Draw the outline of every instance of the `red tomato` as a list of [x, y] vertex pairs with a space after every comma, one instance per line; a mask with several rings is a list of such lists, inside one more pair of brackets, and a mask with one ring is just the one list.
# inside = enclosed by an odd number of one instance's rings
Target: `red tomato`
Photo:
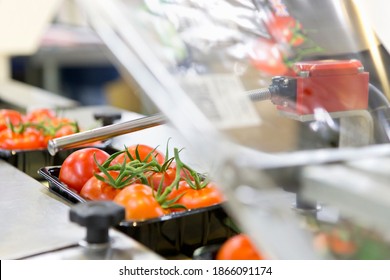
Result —
[[148, 184], [156, 190], [160, 187], [160, 183], [162, 188], [162, 192], [168, 186], [172, 184], [175, 179], [176, 175], [176, 169], [174, 168], [169, 168], [164, 171], [160, 172], [150, 172], [147, 177], [148, 183]]
[[254, 67], [260, 71], [264, 72], [266, 74], [274, 76], [277, 75], [282, 75], [286, 73], [289, 69], [285, 63], [283, 57], [283, 55], [279, 48], [278, 44], [270, 40], [262, 38], [258, 38], [249, 51], [249, 56]]
[[12, 123], [12, 125], [16, 126], [22, 123], [23, 119], [23, 117], [21, 113], [15, 110], [7, 109], [1, 109], [0, 112], [0, 131], [8, 128], [8, 123]]
[[194, 189], [185, 181], [180, 181], [178, 189], [173, 189], [168, 198], [172, 199], [181, 195], [181, 197], [174, 203], [184, 205], [188, 209], [192, 209], [205, 207], [224, 202], [224, 197], [215, 184], [211, 182], [204, 187], [200, 189]]
[[37, 129], [28, 128], [20, 133], [14, 132], [9, 129], [4, 130], [0, 132], [0, 148], [4, 149], [13, 150], [25, 150], [42, 148], [43, 136]]
[[78, 192], [79, 192], [85, 183], [92, 177], [95, 172], [99, 172], [99, 169], [94, 160], [94, 155], [98, 163], [101, 164], [109, 158], [109, 154], [101, 149], [95, 148], [82, 148], [84, 149], [77, 150], [70, 154], [64, 161], [60, 169], [59, 177], [60, 181], [66, 184], [70, 188]]
[[[144, 161], [148, 162], [152, 161], [153, 157], [154, 157], [159, 164], [163, 164], [165, 160], [165, 156], [162, 153], [155, 149], [147, 145], [141, 144], [137, 145], [134, 145], [127, 147], [127, 150], [133, 159], [137, 159], [137, 153], [140, 161]], [[125, 157], [126, 157], [126, 162], [130, 162], [131, 160], [126, 153], [123, 153], [119, 155], [111, 162], [111, 165], [120, 164], [124, 163], [123, 162]]]
[[33, 122], [38, 122], [43, 121], [48, 119], [52, 119], [56, 117], [56, 114], [54, 110], [46, 108], [39, 108], [41, 109], [36, 109], [26, 114], [26, 121]]
[[264, 260], [264, 258], [253, 245], [250, 239], [247, 235], [243, 234], [239, 234], [230, 238], [224, 242], [218, 251], [216, 257], [217, 260]]
[[115, 196], [114, 201], [124, 207], [126, 212], [126, 220], [143, 220], [162, 216], [167, 213], [156, 200], [153, 195], [153, 191], [149, 186], [141, 184], [133, 184], [128, 186], [123, 189]]
[[[93, 175], [84, 185], [81, 190], [80, 194], [83, 198], [91, 200], [113, 200], [114, 198], [122, 189], [115, 188], [112, 186], [100, 180]], [[115, 179], [117, 178], [120, 172], [118, 171], [106, 171]], [[107, 179], [107, 176], [102, 172], [97, 174]]]
[[266, 24], [270, 33], [277, 42], [286, 43], [292, 46], [297, 46], [301, 45], [304, 41], [304, 37], [301, 32], [302, 27], [299, 22], [296, 21], [293, 17], [289, 16], [273, 16]]

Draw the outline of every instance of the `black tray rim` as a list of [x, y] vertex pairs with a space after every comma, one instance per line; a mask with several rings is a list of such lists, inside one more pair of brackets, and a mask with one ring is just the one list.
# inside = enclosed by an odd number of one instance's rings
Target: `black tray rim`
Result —
[[[1, 149], [0, 147], [0, 158], [5, 158], [3, 159], [9, 158], [18, 154], [21, 154], [35, 152], [45, 152], [49, 153], [47, 148], [43, 148], [29, 149]], [[103, 143], [86, 145], [84, 146], [74, 147], [67, 149], [61, 150], [58, 152], [65, 151], [70, 151], [83, 148], [88, 148], [92, 147], [102, 149], [108, 148], [111, 144], [113, 139], [110, 139], [106, 140], [101, 142]]]

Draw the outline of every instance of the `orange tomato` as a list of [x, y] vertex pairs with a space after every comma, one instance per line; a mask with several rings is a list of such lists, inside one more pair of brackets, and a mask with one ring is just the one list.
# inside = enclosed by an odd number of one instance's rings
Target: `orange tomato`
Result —
[[[113, 200], [116, 195], [122, 190], [117, 188], [116, 188], [105, 182], [99, 179], [94, 176], [92, 176], [84, 185], [80, 191], [80, 195], [84, 198], [90, 200]], [[115, 179], [117, 178], [120, 172], [118, 171], [107, 171], [112, 178]], [[108, 177], [102, 172], [97, 174], [104, 178]]]
[[[179, 184], [178, 189], [173, 189], [169, 197], [171, 199], [178, 197], [180, 198], [174, 204], [179, 204], [184, 206], [188, 209], [193, 209], [205, 207], [221, 203], [225, 200], [221, 192], [215, 184], [211, 182], [204, 187], [200, 189], [195, 189], [190, 186], [186, 181], [180, 181]], [[184, 209], [178, 209], [179, 211]]]
[[261, 260], [265, 259], [263, 255], [255, 248], [250, 239], [247, 235], [241, 233], [230, 238], [224, 242], [218, 251], [216, 257], [217, 260]]
[[133, 184], [122, 189], [115, 197], [113, 201], [121, 205], [125, 208], [126, 214], [126, 220], [143, 220], [162, 216], [167, 213], [161, 206], [157, 201], [153, 195], [152, 187], [142, 184]]

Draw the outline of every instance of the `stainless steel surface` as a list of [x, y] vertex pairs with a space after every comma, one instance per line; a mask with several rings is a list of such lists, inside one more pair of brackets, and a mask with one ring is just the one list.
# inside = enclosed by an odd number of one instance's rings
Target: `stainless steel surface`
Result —
[[64, 148], [71, 148], [81, 144], [86, 144], [91, 142], [103, 140], [128, 133], [159, 125], [165, 123], [165, 118], [161, 115], [154, 115], [124, 122], [81, 132], [76, 134], [50, 140], [48, 144], [48, 150], [51, 155], [55, 155], [59, 149]]
[[69, 206], [62, 201], [60, 201], [43, 185], [7, 163], [0, 159], [0, 175], [2, 179], [1, 187], [0, 205], [1, 209], [0, 214], [1, 225], [0, 230], [0, 259], [16, 259], [47, 251], [64, 247], [74, 244], [84, 235], [82, 229], [77, 226], [70, 223], [68, 217]]

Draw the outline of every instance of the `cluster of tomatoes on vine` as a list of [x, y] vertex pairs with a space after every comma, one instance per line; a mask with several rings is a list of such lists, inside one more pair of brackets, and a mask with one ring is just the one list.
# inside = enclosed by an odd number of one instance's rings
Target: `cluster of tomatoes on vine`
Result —
[[49, 140], [55, 138], [64, 136], [79, 132], [79, 128], [78, 124], [70, 119], [62, 117], [58, 117], [54, 110], [46, 108], [39, 108], [24, 114], [16, 110], [8, 109], [0, 109], [0, 148], [10, 150], [25, 150], [46, 148]]
[[210, 206], [223, 202], [224, 198], [216, 184], [186, 165], [180, 158], [178, 149], [174, 147], [174, 155], [169, 158], [168, 147], [165, 154], [147, 145], [140, 144], [127, 147], [111, 155], [102, 149], [91, 147], [77, 150], [67, 157], [60, 168], [59, 180], [86, 200], [111, 200], [125, 207], [127, 220], [142, 220], [160, 217], [175, 212]]

